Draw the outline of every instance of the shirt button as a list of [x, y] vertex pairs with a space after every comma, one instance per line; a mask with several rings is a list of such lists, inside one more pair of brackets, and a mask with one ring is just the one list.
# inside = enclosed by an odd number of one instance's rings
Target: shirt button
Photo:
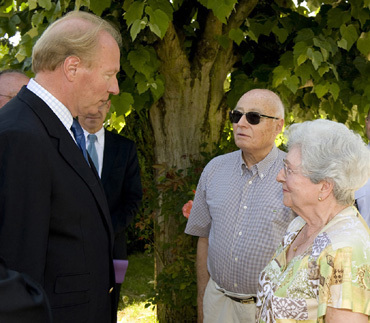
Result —
[[246, 204], [245, 206], [243, 206], [244, 209], [248, 209], [247, 208]]
[[238, 260], [237, 256], [235, 259], [236, 263]]
[[112, 292], [114, 288], [112, 286], [109, 291], [109, 294], [112, 293]]
[[265, 175], [261, 174], [261, 178], [265, 177], [263, 176]]
[[250, 184], [252, 184], [252, 181], [247, 182]]
[[238, 284], [234, 283], [234, 287], [237, 287], [237, 285]]
[[239, 236], [243, 235], [242, 234], [242, 232], [239, 232]]

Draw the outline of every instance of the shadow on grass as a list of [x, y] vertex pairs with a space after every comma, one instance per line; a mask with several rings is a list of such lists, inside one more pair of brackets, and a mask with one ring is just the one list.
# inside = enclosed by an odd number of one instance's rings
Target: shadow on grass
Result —
[[125, 279], [121, 287], [120, 301], [118, 308], [118, 322], [121, 323], [137, 322], [148, 323], [157, 323], [156, 314], [156, 310], [151, 306], [145, 309], [145, 304], [147, 303], [149, 291], [153, 288], [154, 278], [154, 262], [153, 255], [148, 255], [144, 253], [139, 253], [128, 256], [129, 263]]

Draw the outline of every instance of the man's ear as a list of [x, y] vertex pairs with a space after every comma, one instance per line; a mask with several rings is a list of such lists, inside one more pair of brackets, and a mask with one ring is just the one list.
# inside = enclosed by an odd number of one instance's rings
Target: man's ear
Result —
[[78, 68], [81, 64], [81, 59], [76, 56], [68, 56], [65, 60], [63, 66], [63, 70], [65, 75], [68, 80], [68, 81], [73, 82], [77, 74], [77, 70]]
[[282, 130], [284, 125], [284, 119], [280, 118], [282, 119], [275, 120], [275, 130], [276, 136], [280, 133], [281, 133]]

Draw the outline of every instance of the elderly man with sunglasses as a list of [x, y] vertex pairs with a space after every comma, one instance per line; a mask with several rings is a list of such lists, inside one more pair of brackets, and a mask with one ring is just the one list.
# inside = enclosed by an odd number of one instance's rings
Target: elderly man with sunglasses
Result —
[[235, 109], [230, 112], [229, 117], [233, 125], [234, 139], [240, 150], [214, 158], [205, 168], [199, 181], [192, 209], [185, 232], [199, 237], [197, 251], [198, 311], [198, 322], [255, 322], [255, 304], [259, 273], [269, 261], [277, 247], [288, 225], [294, 217], [292, 211], [283, 205], [281, 185], [276, 181], [276, 176], [283, 167], [283, 160], [286, 154], [275, 146], [275, 138], [281, 132], [284, 122], [284, 107], [279, 97], [273, 92], [263, 89], [254, 89], [244, 94], [238, 102]]

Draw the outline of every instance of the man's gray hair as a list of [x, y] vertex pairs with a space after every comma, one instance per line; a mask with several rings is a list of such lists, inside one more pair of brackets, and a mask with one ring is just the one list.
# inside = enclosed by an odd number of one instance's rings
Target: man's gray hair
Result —
[[323, 180], [332, 182], [334, 187], [333, 192], [336, 199], [339, 204], [346, 205], [353, 204], [354, 200], [354, 192], [365, 184], [370, 176], [370, 150], [367, 148], [360, 135], [350, 130], [343, 124], [328, 120], [319, 119], [312, 121], [307, 121], [300, 124], [294, 124], [290, 126], [287, 132], [288, 138], [288, 149], [295, 147], [301, 150], [302, 166], [303, 172], [312, 182], [316, 184]]

